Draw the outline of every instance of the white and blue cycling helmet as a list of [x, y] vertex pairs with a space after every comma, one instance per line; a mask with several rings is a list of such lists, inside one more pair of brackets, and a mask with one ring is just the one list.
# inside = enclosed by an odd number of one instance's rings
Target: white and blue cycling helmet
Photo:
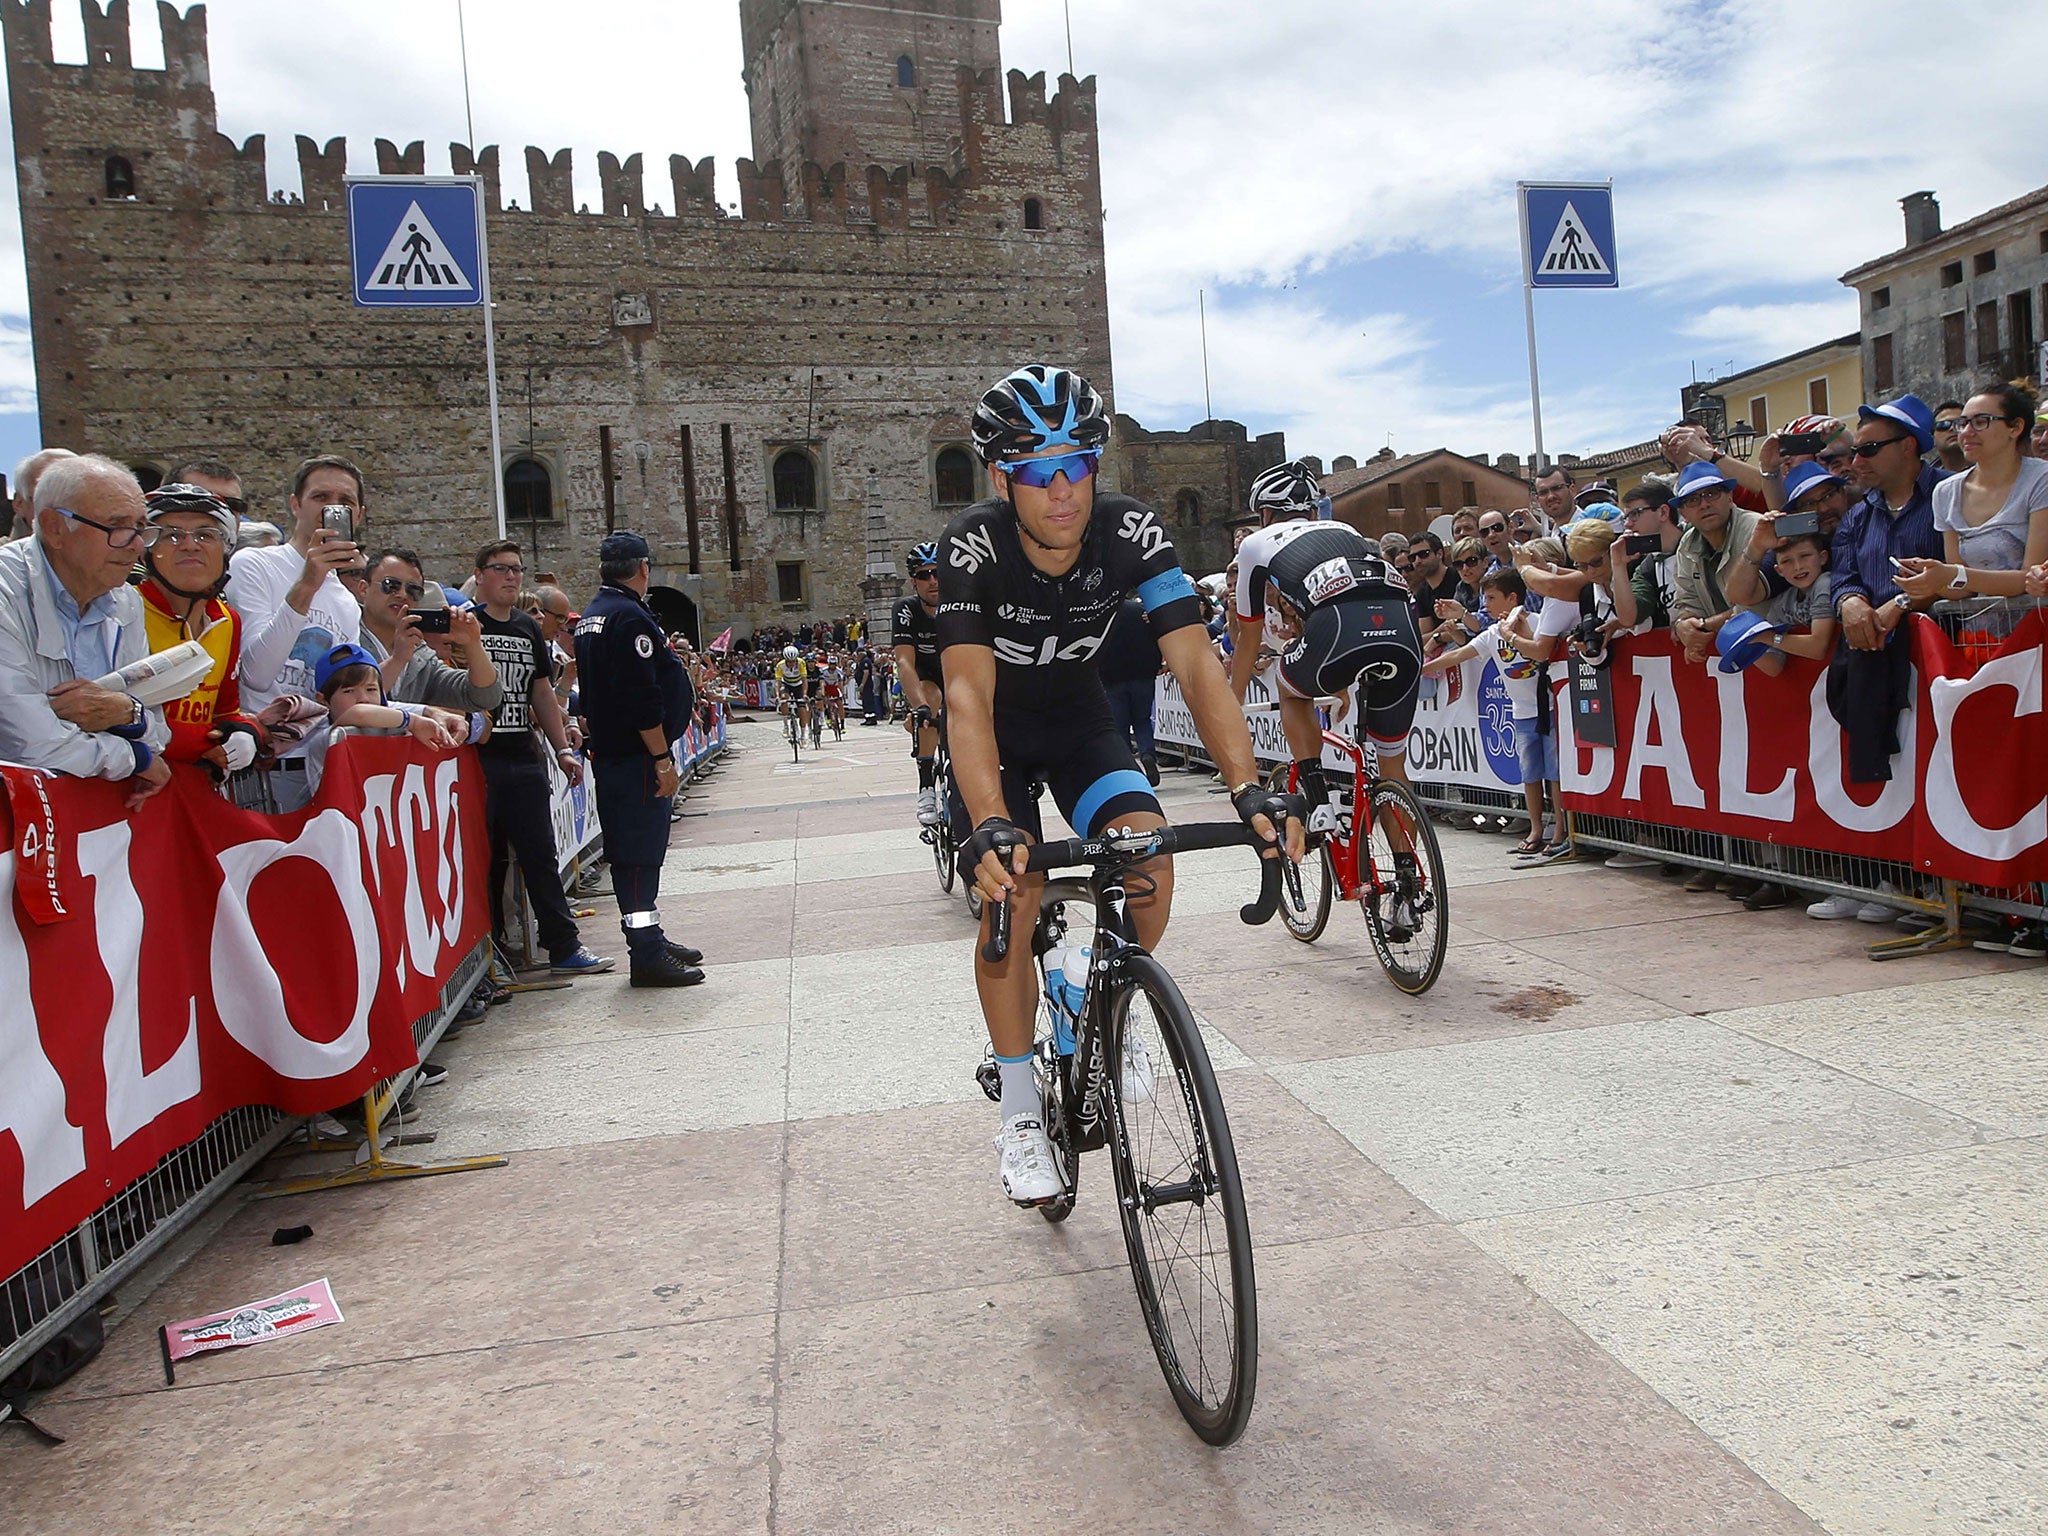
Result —
[[939, 559], [939, 547], [935, 541], [924, 541], [913, 546], [908, 552], [906, 559], [906, 568], [913, 571], [923, 567], [935, 567]]
[[1102, 398], [1084, 378], [1066, 368], [1035, 364], [1016, 369], [985, 393], [976, 409], [971, 427], [976, 449], [985, 462], [995, 464], [1051, 448], [1100, 449], [1108, 439], [1109, 422]]

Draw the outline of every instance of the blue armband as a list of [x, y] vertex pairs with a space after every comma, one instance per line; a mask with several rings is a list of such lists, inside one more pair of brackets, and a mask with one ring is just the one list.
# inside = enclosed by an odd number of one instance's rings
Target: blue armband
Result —
[[135, 758], [134, 775], [141, 775], [148, 770], [154, 759], [154, 755], [150, 747], [143, 741], [137, 739], [128, 741]]

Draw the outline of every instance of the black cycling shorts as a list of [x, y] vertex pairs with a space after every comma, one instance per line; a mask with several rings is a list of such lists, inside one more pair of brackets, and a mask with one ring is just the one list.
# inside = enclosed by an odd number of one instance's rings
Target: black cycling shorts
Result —
[[[1091, 698], [1081, 694], [1057, 718], [998, 714], [995, 722], [1004, 801], [1010, 822], [1037, 840], [1045, 838], [1033, 785], [1043, 781], [1063, 816], [1082, 836], [1092, 836], [1130, 812], [1164, 813], [1148, 779], [1140, 768], [1126, 734], [1117, 728], [1099, 686]], [[948, 811], [956, 845], [964, 847], [975, 828], [956, 786]]]
[[1301, 633], [1280, 659], [1281, 678], [1289, 691], [1306, 698], [1337, 694], [1359, 681], [1365, 731], [1381, 750], [1397, 750], [1404, 747], [1413, 722], [1419, 692], [1421, 645], [1410, 604], [1393, 598], [1341, 599], [1310, 609]]

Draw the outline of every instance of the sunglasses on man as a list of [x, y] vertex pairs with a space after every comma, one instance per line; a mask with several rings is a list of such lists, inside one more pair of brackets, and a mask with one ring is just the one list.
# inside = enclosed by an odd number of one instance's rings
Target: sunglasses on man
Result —
[[928, 565], [910, 568], [908, 574], [912, 580], [922, 580], [935, 578], [937, 574], [937, 567]]
[[1909, 433], [1880, 440], [1855, 445], [1851, 451], [1856, 458], [1866, 460], [1874, 459], [1884, 448], [1897, 443], [1915, 440]]
[[1001, 467], [1015, 483], [1032, 488], [1048, 488], [1056, 475], [1064, 473], [1071, 484], [1076, 484], [1094, 475], [1100, 456], [1099, 450], [1080, 450], [1075, 452], [1048, 457], [1004, 462]]
[[379, 588], [384, 595], [394, 595], [402, 591], [410, 602], [417, 603], [424, 599], [425, 589], [422, 584], [407, 582], [397, 577], [384, 577], [378, 583]]

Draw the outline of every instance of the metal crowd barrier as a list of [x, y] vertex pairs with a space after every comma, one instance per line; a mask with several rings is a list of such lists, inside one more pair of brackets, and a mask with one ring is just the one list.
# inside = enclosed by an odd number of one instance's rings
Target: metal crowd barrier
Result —
[[[192, 1141], [162, 1157], [156, 1167], [107, 1199], [93, 1216], [0, 1283], [0, 1380], [7, 1378], [49, 1341], [137, 1272], [308, 1120], [263, 1105], [230, 1109]], [[413, 1024], [417, 1052], [423, 1061], [485, 972], [490, 942], [483, 940], [469, 953], [443, 988], [438, 1006]], [[373, 1148], [377, 1146], [376, 1123], [411, 1082], [417, 1068], [408, 1068], [395, 1078], [373, 1086], [364, 1103]], [[344, 1171], [359, 1176], [342, 1182], [363, 1182], [361, 1168]], [[441, 1165], [431, 1171], [453, 1171], [458, 1165]]]

